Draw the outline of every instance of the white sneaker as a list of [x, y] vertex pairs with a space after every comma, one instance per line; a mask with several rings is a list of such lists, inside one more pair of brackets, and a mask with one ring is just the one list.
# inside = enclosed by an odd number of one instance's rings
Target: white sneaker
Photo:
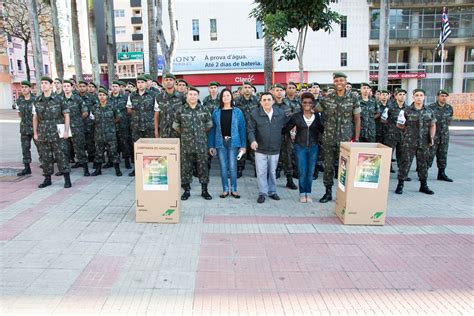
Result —
[[301, 197], [300, 197], [299, 201], [302, 203], [306, 203], [307, 202], [307, 198], [303, 196]]
[[312, 203], [313, 202], [311, 197], [306, 197], [306, 202], [308, 203]]

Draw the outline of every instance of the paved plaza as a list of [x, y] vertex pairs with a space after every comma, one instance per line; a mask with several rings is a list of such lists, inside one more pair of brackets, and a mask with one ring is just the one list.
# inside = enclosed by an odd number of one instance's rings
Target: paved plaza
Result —
[[[279, 180], [278, 191], [282, 201], [267, 200], [264, 204], [257, 204], [257, 183], [249, 169], [238, 182], [241, 199], [220, 199], [218, 195], [221, 189], [217, 160], [212, 165], [210, 188], [214, 200], [206, 201], [200, 197], [200, 186], [194, 178], [190, 199], [182, 204], [180, 224], [135, 224], [134, 201], [134, 177], [115, 177], [112, 168], [97, 177], [83, 177], [80, 169], [72, 169], [72, 189], [63, 189], [63, 178], [53, 176], [53, 185], [44, 189], [36, 188], [43, 180], [34, 148], [33, 176], [15, 182], [15, 177], [0, 177], [0, 314], [55, 315], [83, 314], [124, 315], [278, 315], [472, 315], [474, 311], [473, 288], [474, 246], [473, 185], [474, 129], [462, 126], [452, 131], [447, 173], [456, 182], [450, 183], [435, 180], [437, 169], [430, 169], [428, 184], [436, 195], [430, 196], [418, 192], [419, 185], [414, 169], [409, 173], [414, 181], [406, 183], [403, 196], [395, 195], [396, 175], [391, 173], [387, 223], [384, 227], [342, 225], [334, 214], [335, 202], [304, 204], [298, 203], [298, 192], [286, 189], [284, 179]], [[0, 168], [22, 168], [17, 119], [12, 112], [3, 110], [0, 114]], [[324, 194], [321, 176], [313, 185], [315, 201]]]

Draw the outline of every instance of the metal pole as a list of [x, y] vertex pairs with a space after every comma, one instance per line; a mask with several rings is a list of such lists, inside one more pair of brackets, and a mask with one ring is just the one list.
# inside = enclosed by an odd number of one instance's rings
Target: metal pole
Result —
[[441, 76], [440, 85], [440, 89], [443, 89], [444, 73], [444, 43], [440, 46], [442, 47], [441, 62]]

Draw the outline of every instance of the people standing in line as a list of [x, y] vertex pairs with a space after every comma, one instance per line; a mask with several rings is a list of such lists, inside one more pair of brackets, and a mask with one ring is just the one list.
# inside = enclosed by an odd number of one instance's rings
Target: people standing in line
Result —
[[93, 162], [95, 157], [94, 131], [94, 123], [90, 116], [92, 109], [97, 102], [95, 95], [88, 94], [88, 83], [84, 81], [78, 81], [78, 94], [81, 98], [85, 105], [88, 109], [89, 115], [85, 118], [83, 118], [84, 129], [85, 133], [86, 144], [86, 148], [89, 162]]
[[154, 136], [164, 138], [178, 138], [179, 136], [172, 126], [176, 112], [181, 107], [182, 107], [185, 101], [185, 96], [177, 91], [175, 88], [176, 77], [172, 74], [169, 73], [164, 75], [163, 80], [164, 91], [155, 97], [156, 102], [154, 112]]
[[218, 153], [223, 192], [219, 197], [226, 198], [229, 194], [229, 175], [231, 180], [230, 193], [234, 198], [241, 198], [237, 191], [237, 166], [238, 156], [242, 157], [246, 150], [246, 125], [244, 115], [241, 110], [236, 107], [233, 100], [232, 92], [228, 89], [224, 89], [220, 94], [219, 99], [219, 107], [212, 113], [212, 127], [209, 133], [208, 141], [209, 153], [214, 156]]
[[184, 191], [180, 200], [187, 200], [190, 196], [191, 185], [192, 181], [193, 163], [197, 164], [197, 175], [202, 188], [201, 196], [207, 200], [211, 200], [212, 198], [208, 191], [209, 173], [207, 164], [208, 160], [208, 133], [212, 126], [212, 117], [204, 106], [198, 102], [199, 94], [199, 89], [191, 86], [186, 96], [186, 103], [177, 110], [172, 126], [180, 136], [181, 166], [181, 185]]
[[420, 192], [431, 195], [435, 193], [427, 186], [427, 181], [430, 158], [430, 147], [434, 145], [434, 141], [436, 132], [436, 120], [435, 115], [430, 108], [424, 105], [425, 93], [424, 89], [415, 89], [413, 92], [413, 102], [410, 106], [406, 108], [404, 112], [397, 121], [397, 128], [403, 131], [403, 141], [401, 145], [401, 164], [398, 171], [398, 184], [395, 193], [399, 195], [403, 193], [404, 182], [407, 176], [414, 157], [416, 156], [417, 168], [416, 168], [420, 182]]
[[248, 123], [248, 140], [251, 144], [251, 148], [255, 151], [255, 161], [259, 194], [257, 201], [259, 203], [264, 203], [267, 196], [275, 200], [281, 200], [276, 191], [276, 170], [280, 153], [282, 131], [286, 124], [288, 119], [284, 112], [279, 108], [273, 106], [275, 100], [271, 92], [262, 92], [259, 98], [260, 106], [252, 110]]
[[204, 98], [202, 103], [207, 109], [210, 113], [212, 115], [215, 109], [216, 110], [220, 105], [219, 94], [218, 87], [221, 85], [216, 81], [212, 81], [208, 83], [208, 87], [209, 95]]
[[70, 137], [75, 154], [78, 160], [76, 164], [70, 168], [76, 168], [83, 167], [83, 176], [89, 176], [88, 161], [87, 162], [85, 133], [83, 119], [89, 115], [89, 110], [85, 103], [79, 95], [73, 93], [72, 82], [68, 80], [63, 81], [64, 100], [65, 106], [69, 109], [70, 127], [72, 136]]
[[347, 76], [343, 73], [337, 72], [333, 74], [333, 81], [335, 88], [335, 92], [326, 95], [316, 107], [315, 109], [324, 115], [324, 130], [322, 142], [322, 146], [324, 151], [324, 178], [323, 182], [327, 191], [320, 200], [321, 204], [332, 200], [332, 187], [334, 183], [334, 179], [337, 174], [337, 167], [335, 167], [339, 158], [339, 148], [341, 142], [347, 142], [352, 140], [358, 142], [360, 134], [360, 114], [361, 110], [358, 99], [351, 93], [346, 90]]
[[294, 150], [296, 155], [298, 171], [300, 200], [301, 203], [312, 203], [312, 196], [311, 198], [313, 176], [318, 156], [320, 135], [323, 131], [323, 127], [321, 123], [319, 114], [313, 112], [314, 96], [312, 93], [306, 92], [301, 95], [302, 111], [292, 115], [284, 130], [285, 133], [296, 127], [296, 131], [294, 143]]
[[[69, 116], [69, 110], [65, 105], [63, 97], [54, 93], [52, 87], [53, 80], [49, 77], [45, 76], [41, 78], [41, 87], [42, 93], [35, 99], [32, 111], [33, 117], [33, 132], [34, 138], [37, 142], [40, 161], [43, 170], [44, 180], [38, 187], [43, 188], [52, 184], [51, 179], [53, 172], [53, 166], [55, 158], [60, 171], [64, 177], [64, 188], [69, 188], [72, 186], [70, 178], [70, 169], [68, 159], [68, 154], [67, 139], [69, 136], [70, 127]], [[58, 124], [64, 127], [64, 132], [60, 136], [58, 132]]]
[[106, 152], [109, 152], [115, 171], [116, 176], [123, 176], [119, 165], [120, 161], [120, 157], [118, 152], [118, 148], [116, 134], [116, 123], [118, 123], [120, 119], [120, 113], [114, 105], [108, 98], [108, 91], [100, 87], [98, 95], [99, 102], [92, 110], [95, 126], [95, 138], [96, 154], [94, 164], [95, 169], [91, 176], [101, 175], [102, 163], [103, 163]]
[[431, 167], [436, 156], [436, 159], [438, 170], [437, 180], [440, 180], [448, 182], [453, 182], [453, 180], [446, 175], [445, 170], [447, 166], [447, 159], [449, 143], [449, 138], [450, 134], [449, 129], [453, 116], [453, 107], [447, 103], [447, 98], [449, 95], [447, 91], [442, 89], [437, 92], [437, 101], [428, 106], [434, 113], [436, 120], [436, 132], [433, 145], [430, 148], [430, 160], [429, 167]]
[[33, 137], [33, 116], [32, 111], [34, 103], [34, 98], [31, 93], [31, 83], [28, 81], [21, 81], [21, 96], [17, 99], [16, 104], [16, 109], [20, 118], [20, 136], [21, 144], [24, 169], [20, 171], [17, 175], [22, 176], [31, 174], [31, 170], [30, 165], [32, 161], [31, 154], [31, 143], [32, 139], [37, 148], [37, 144]]
[[370, 95], [372, 88], [368, 83], [361, 83], [361, 96], [359, 97], [359, 101], [361, 109], [360, 118], [361, 116], [361, 121], [360, 142], [368, 142], [372, 143], [376, 141], [376, 121], [380, 115], [380, 111], [375, 100]]
[[382, 124], [381, 114], [382, 115], [385, 111], [389, 111], [387, 110], [389, 104], [388, 99], [389, 101], [389, 92], [386, 90], [380, 90], [378, 99], [377, 104], [379, 111], [380, 115], [377, 117], [375, 121], [376, 125], [376, 142], [381, 143], [385, 142], [384, 141], [384, 136], [386, 133], [387, 128], [387, 124]]

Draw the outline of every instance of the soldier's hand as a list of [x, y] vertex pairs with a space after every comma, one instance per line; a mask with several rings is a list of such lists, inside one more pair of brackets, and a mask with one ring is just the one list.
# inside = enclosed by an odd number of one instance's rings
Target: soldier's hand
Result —
[[430, 138], [430, 146], [431, 148], [434, 144], [434, 138]]
[[251, 148], [255, 151], [256, 151], [258, 147], [258, 143], [255, 141], [251, 143]]
[[38, 139], [38, 135], [36, 134], [35, 133], [33, 137], [36, 142]]
[[63, 137], [64, 139], [68, 139], [69, 137], [69, 133], [66, 131], [64, 131]]
[[216, 154], [216, 149], [215, 148], [211, 148], [209, 149], [209, 153], [211, 156], [215, 156]]

